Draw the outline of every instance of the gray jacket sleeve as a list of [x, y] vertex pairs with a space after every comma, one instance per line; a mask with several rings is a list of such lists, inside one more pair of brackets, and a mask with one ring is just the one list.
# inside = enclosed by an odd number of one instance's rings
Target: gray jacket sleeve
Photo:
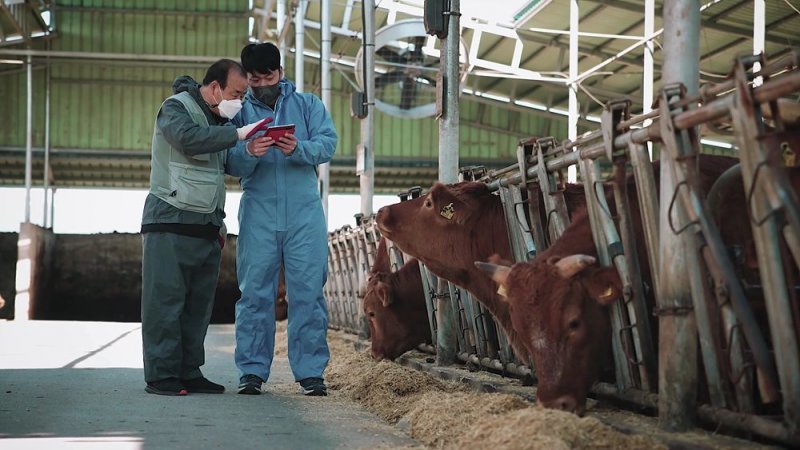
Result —
[[194, 155], [206, 153], [213, 153], [233, 147], [238, 141], [238, 135], [235, 127], [230, 124], [201, 126], [194, 123], [184, 105], [178, 100], [171, 99], [166, 101], [159, 112], [157, 119], [157, 125], [170, 145], [188, 155]]

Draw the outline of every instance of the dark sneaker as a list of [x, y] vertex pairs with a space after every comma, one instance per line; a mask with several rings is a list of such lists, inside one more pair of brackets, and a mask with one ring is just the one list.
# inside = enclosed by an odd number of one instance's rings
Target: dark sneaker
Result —
[[184, 396], [188, 394], [188, 391], [182, 383], [176, 378], [169, 378], [152, 382], [148, 382], [145, 388], [146, 392], [153, 394], [169, 396]]
[[301, 394], [311, 396], [327, 396], [327, 388], [322, 378], [306, 378], [299, 381], [300, 386], [299, 391]]
[[257, 395], [261, 394], [261, 388], [264, 380], [259, 377], [255, 375], [250, 374], [246, 374], [240, 378], [240, 383], [238, 387], [238, 394]]
[[222, 385], [214, 383], [203, 377], [186, 380], [181, 380], [181, 382], [189, 393], [198, 393], [219, 394], [223, 393], [225, 389]]

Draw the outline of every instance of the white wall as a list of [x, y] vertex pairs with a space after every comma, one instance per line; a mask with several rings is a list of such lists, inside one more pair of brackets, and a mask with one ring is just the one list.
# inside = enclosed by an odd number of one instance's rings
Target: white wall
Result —
[[[55, 195], [55, 210], [54, 231], [58, 234], [82, 234], [119, 232], [134, 233], [139, 231], [143, 205], [147, 192], [142, 190], [102, 189], [58, 189]], [[25, 188], [0, 188], [0, 232], [18, 232], [20, 223], [24, 220], [25, 202]], [[330, 219], [329, 230], [334, 230], [346, 224], [355, 225], [354, 214], [360, 210], [360, 202], [359, 195], [331, 195], [329, 202]], [[238, 234], [239, 226], [237, 217], [241, 192], [227, 193], [226, 206], [226, 224], [230, 233]], [[31, 222], [41, 225], [43, 216], [43, 189], [31, 189]], [[375, 211], [385, 205], [398, 202], [398, 197], [391, 195], [376, 195], [373, 200]]]

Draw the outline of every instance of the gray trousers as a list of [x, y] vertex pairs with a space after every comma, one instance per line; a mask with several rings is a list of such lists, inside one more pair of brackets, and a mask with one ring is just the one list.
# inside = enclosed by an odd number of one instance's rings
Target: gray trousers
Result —
[[145, 382], [151, 382], [167, 378], [192, 379], [203, 376], [199, 368], [205, 363], [204, 341], [211, 316], [219, 272], [221, 253], [220, 245], [215, 241], [163, 232], [143, 233], [142, 302], [142, 334]]

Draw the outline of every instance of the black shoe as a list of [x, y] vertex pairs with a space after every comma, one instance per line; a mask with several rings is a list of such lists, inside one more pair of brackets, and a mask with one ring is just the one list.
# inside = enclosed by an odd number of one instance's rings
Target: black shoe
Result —
[[188, 392], [194, 393], [222, 394], [225, 389], [222, 385], [214, 383], [203, 377], [186, 380], [180, 380]]
[[148, 393], [169, 396], [184, 396], [188, 394], [188, 390], [184, 386], [177, 378], [169, 378], [161, 380], [147, 383], [145, 390]]
[[246, 374], [240, 378], [240, 383], [238, 387], [238, 393], [248, 395], [260, 395], [262, 391], [261, 392], [262, 383], [265, 381], [259, 377], [255, 375], [250, 374]]
[[304, 395], [313, 396], [327, 396], [327, 388], [322, 378], [306, 378], [299, 381], [300, 385], [299, 392]]

